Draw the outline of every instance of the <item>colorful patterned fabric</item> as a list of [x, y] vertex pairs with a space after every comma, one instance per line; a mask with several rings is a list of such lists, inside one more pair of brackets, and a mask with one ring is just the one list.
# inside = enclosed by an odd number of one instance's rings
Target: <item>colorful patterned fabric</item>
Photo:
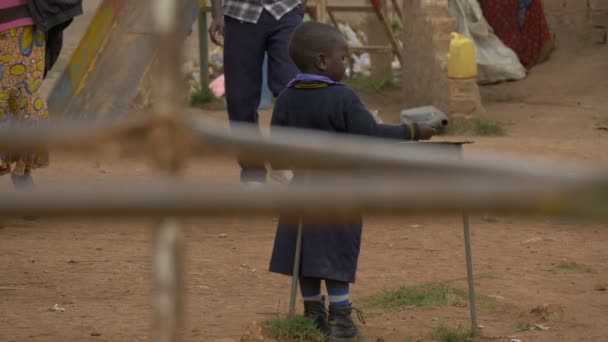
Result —
[[[48, 120], [48, 113], [46, 101], [40, 91], [45, 67], [45, 37], [43, 33], [35, 32], [31, 25], [0, 32], [0, 127], [4, 128], [13, 127], [31, 127], [39, 125]], [[31, 169], [47, 166], [49, 161], [47, 151], [39, 150], [19, 153], [9, 153], [0, 151], [0, 174], [12, 172], [18, 175], [22, 175]]]
[[552, 39], [548, 24], [545, 17], [541, 1], [539, 0], [533, 0], [525, 12], [525, 18], [521, 26], [519, 21], [520, 9], [520, 0], [483, 0], [481, 3], [483, 11], [484, 17], [494, 30], [496, 34], [503, 42], [516, 53], [524, 66], [529, 69], [538, 63], [539, 56], [541, 51], [546, 44], [550, 44]]
[[252, 23], [257, 23], [261, 15], [264, 10], [268, 11], [276, 20], [280, 20], [285, 15], [301, 4], [301, 0], [225, 0], [224, 5], [224, 11], [225, 15], [233, 18], [239, 20]]

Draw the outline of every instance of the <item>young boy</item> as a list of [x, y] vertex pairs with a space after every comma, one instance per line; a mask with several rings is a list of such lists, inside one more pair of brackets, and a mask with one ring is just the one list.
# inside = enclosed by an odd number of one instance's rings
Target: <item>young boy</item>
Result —
[[[378, 123], [352, 90], [340, 83], [344, 76], [346, 59], [348, 55], [347, 43], [340, 32], [331, 26], [313, 22], [302, 24], [295, 32], [289, 45], [289, 55], [301, 72], [277, 98], [272, 118], [272, 126], [284, 126], [406, 140], [429, 139], [435, 131], [426, 125], [384, 125]], [[344, 219], [318, 220], [303, 218], [303, 231], [300, 285], [305, 308], [305, 316], [312, 320], [319, 329], [327, 333], [333, 341], [348, 340], [361, 336], [351, 317], [352, 307], [349, 297], [349, 283], [354, 283], [361, 241], [362, 217]], [[271, 272], [292, 275], [298, 222], [297, 218], [280, 217], [270, 268]], [[325, 281], [330, 302], [328, 319], [324, 299], [321, 295], [321, 280]], [[295, 172], [294, 182], [299, 182], [298, 172]]]

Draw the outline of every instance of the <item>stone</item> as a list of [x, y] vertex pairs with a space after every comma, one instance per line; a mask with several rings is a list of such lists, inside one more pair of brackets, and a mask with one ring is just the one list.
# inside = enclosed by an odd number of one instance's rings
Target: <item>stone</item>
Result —
[[448, 0], [424, 0], [422, 3], [422, 7], [423, 7], [427, 15], [432, 16], [449, 16], [448, 5]]
[[434, 48], [438, 50], [438, 52], [443, 52], [447, 53], [449, 51], [449, 47], [451, 39], [451, 34], [447, 32], [433, 32], [432, 38], [433, 46]]
[[539, 237], [536, 237], [532, 238], [522, 241], [521, 244], [528, 244], [532, 243], [541, 242], [543, 241], [543, 239]]
[[476, 111], [478, 107], [478, 101], [473, 97], [454, 97], [450, 99], [450, 113], [456, 112], [458, 113], [467, 114], [472, 113]]
[[466, 97], [479, 93], [479, 88], [476, 79], [470, 79], [460, 80], [450, 79], [449, 82], [450, 96], [455, 97], [466, 96]]
[[608, 11], [592, 11], [590, 14], [590, 21], [592, 26], [597, 27], [604, 28], [608, 28]]
[[606, 44], [608, 43], [608, 29], [595, 27], [591, 29], [591, 38], [593, 43], [601, 45]]
[[457, 27], [457, 23], [456, 18], [448, 17], [432, 17], [430, 20], [431, 26], [434, 32], [439, 32], [450, 33], [455, 31]]

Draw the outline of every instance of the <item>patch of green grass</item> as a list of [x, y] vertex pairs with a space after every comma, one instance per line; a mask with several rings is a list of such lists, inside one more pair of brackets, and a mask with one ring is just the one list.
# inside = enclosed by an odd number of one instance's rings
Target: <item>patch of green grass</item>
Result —
[[448, 126], [441, 132], [441, 135], [464, 135], [473, 134], [477, 136], [501, 136], [506, 134], [506, 131], [502, 123], [492, 120], [484, 118], [478, 118], [469, 120], [465, 119], [451, 119]]
[[[467, 306], [468, 300], [468, 292], [454, 287], [447, 283], [438, 282], [434, 282], [408, 287], [402, 287], [396, 290], [386, 290], [368, 297], [358, 300], [358, 304], [363, 308], [389, 310], [387, 311], [399, 310], [410, 307], [420, 307], [435, 308], [445, 306], [451, 306], [462, 307]], [[489, 297], [477, 294], [476, 297], [476, 303], [479, 308], [488, 309], [494, 309], [496, 306], [496, 301]]]
[[306, 342], [326, 342], [326, 336], [316, 328], [312, 322], [302, 316], [294, 316], [292, 317], [276, 317], [265, 322], [266, 327], [271, 335], [281, 341]]
[[494, 280], [498, 278], [496, 274], [489, 272], [485, 273], [483, 273], [475, 274], [474, 277], [475, 280]]
[[392, 88], [395, 85], [392, 77], [388, 76], [378, 79], [373, 78], [369, 76], [355, 76], [344, 81], [344, 83], [355, 90], [360, 91], [371, 91], [380, 92], [384, 90]]
[[487, 119], [480, 118], [480, 119], [475, 120], [473, 128], [476, 135], [483, 136], [501, 136], [505, 134], [505, 129], [503, 125], [499, 122]]
[[397, 20], [393, 20], [390, 25], [393, 32], [396, 33], [400, 32], [401, 28], [401, 24]]
[[566, 271], [580, 273], [595, 273], [595, 270], [589, 266], [575, 263], [561, 263], [557, 265], [556, 264], [555, 269], [561, 271]]
[[[479, 309], [488, 310], [492, 310], [496, 309], [497, 305], [497, 301], [494, 299], [485, 295], [481, 294], [477, 292], [475, 296], [476, 307]], [[468, 291], [463, 289], [455, 288], [454, 291], [457, 297], [462, 298], [468, 304], [469, 298]], [[480, 278], [475, 277], [475, 280], [478, 280]], [[491, 279], [490, 277], [485, 279]]]
[[364, 308], [380, 308], [390, 310], [396, 310], [408, 307], [430, 307], [453, 306], [461, 306], [465, 304], [462, 297], [459, 297], [456, 293], [456, 289], [445, 283], [427, 283], [410, 287], [402, 287], [396, 290], [386, 290], [371, 296], [360, 299], [360, 305]]
[[469, 329], [465, 329], [460, 327], [456, 328], [451, 328], [444, 325], [440, 325], [432, 329], [430, 333], [430, 337], [435, 341], [442, 342], [468, 342], [473, 341], [473, 332]]
[[190, 105], [193, 107], [201, 107], [206, 104], [216, 101], [217, 99], [209, 89], [203, 88], [205, 89], [197, 88], [190, 95]]
[[455, 119], [451, 118], [449, 123], [440, 133], [440, 135], [465, 135], [469, 134], [472, 130], [473, 123], [468, 120], [460, 119]]

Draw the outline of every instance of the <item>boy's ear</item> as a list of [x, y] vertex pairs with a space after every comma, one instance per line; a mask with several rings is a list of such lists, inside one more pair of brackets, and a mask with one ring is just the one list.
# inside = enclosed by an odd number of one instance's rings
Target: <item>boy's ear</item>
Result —
[[325, 54], [321, 53], [319, 53], [315, 55], [315, 64], [318, 69], [322, 71], [326, 71], [327, 69], [327, 62]]

